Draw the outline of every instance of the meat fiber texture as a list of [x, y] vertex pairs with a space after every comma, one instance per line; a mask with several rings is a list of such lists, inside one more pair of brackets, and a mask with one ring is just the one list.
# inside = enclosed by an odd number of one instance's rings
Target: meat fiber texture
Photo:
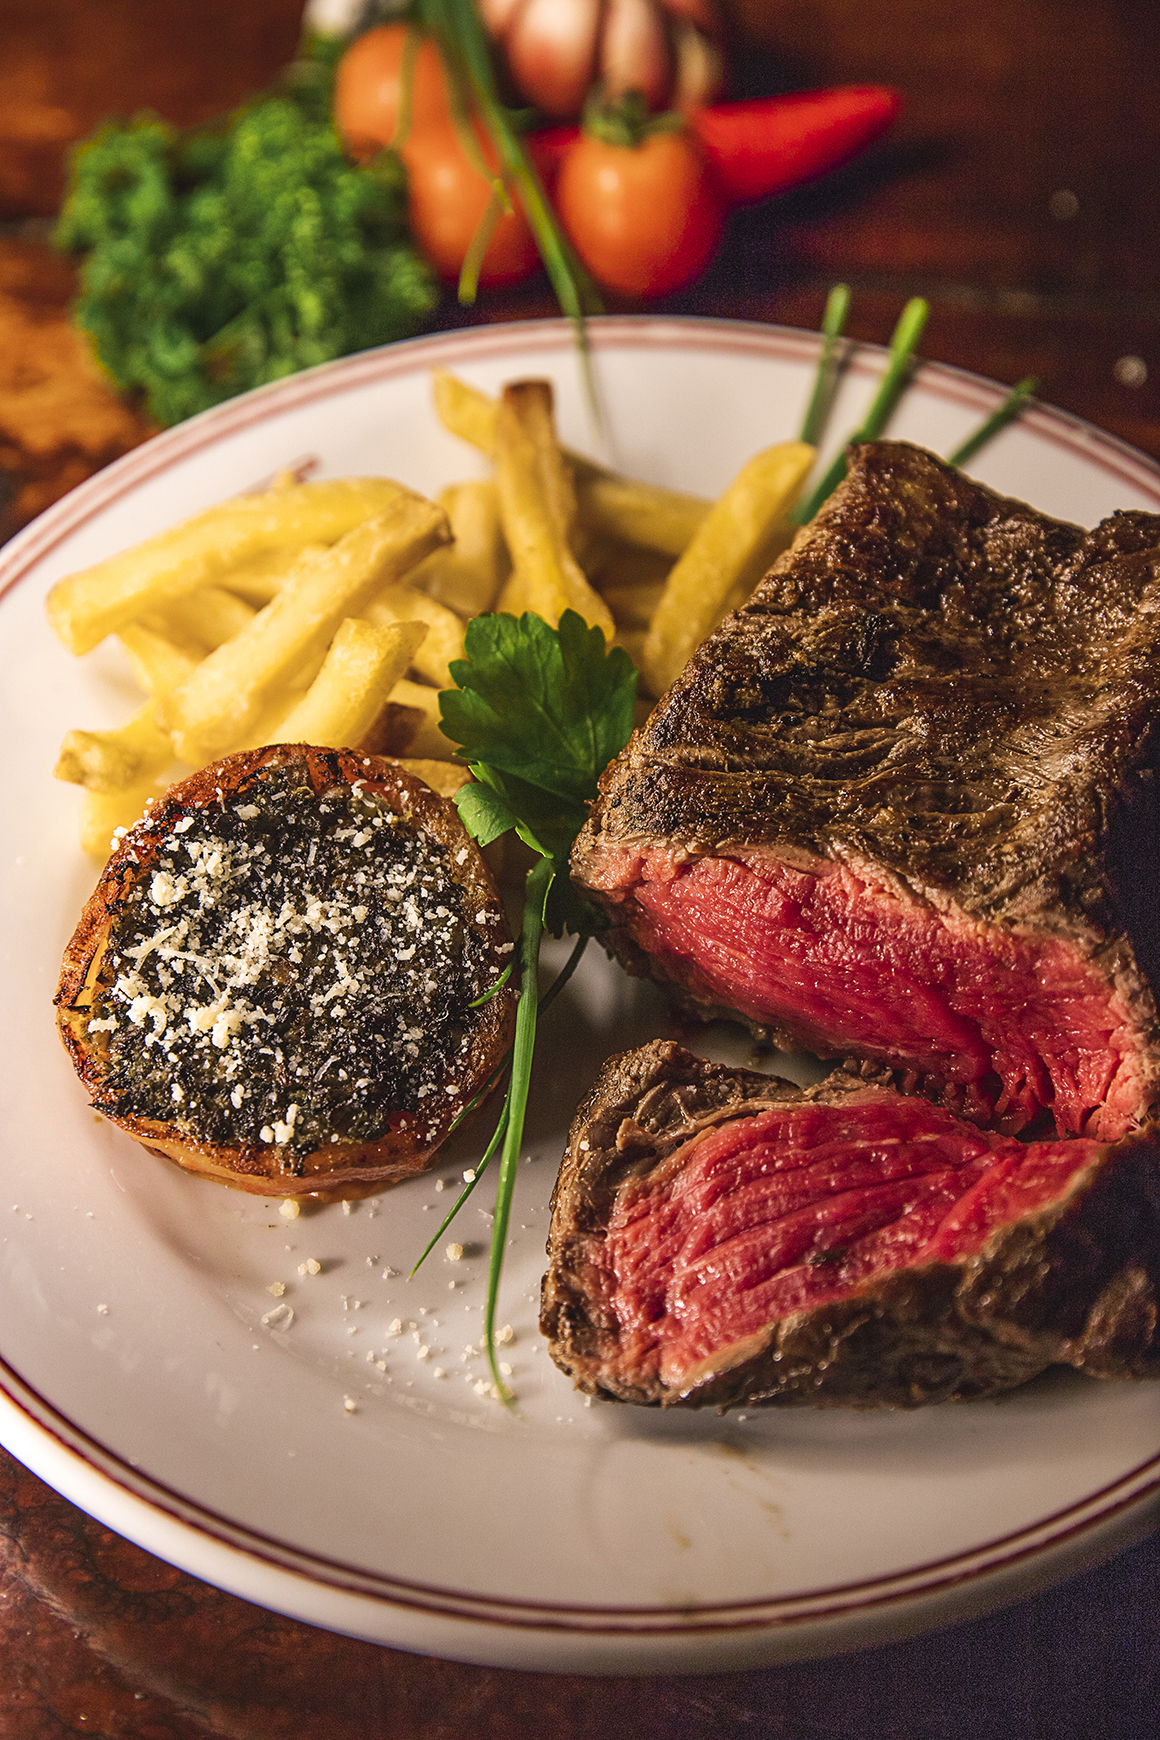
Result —
[[658, 978], [698, 1014], [735, 1013], [783, 1043], [888, 1068], [900, 1086], [935, 1097], [957, 1115], [987, 1128], [1115, 1140], [1147, 1125], [1155, 1114], [1160, 1078], [1156, 1004], [1160, 859], [1155, 770], [1160, 684], [1160, 517], [1120, 512], [1088, 533], [996, 495], [912, 445], [880, 442], [854, 449], [848, 478], [738, 613], [724, 620], [610, 769], [572, 859], [575, 880], [610, 916], [609, 944], [631, 970]]
[[641, 1402], [729, 1405], [783, 1399], [902, 1405], [1004, 1389], [1059, 1361], [1104, 1377], [1154, 1371], [1160, 1261], [1157, 985], [1160, 850], [1155, 771], [1160, 685], [1160, 518], [1120, 512], [1089, 533], [990, 492], [921, 450], [898, 442], [855, 448], [847, 480], [737, 613], [724, 621], [607, 772], [572, 861], [575, 881], [609, 916], [608, 944], [631, 971], [654, 976], [694, 1015], [736, 1014], [776, 1041], [845, 1060], [845, 1069], [811, 1092], [653, 1047], [613, 1062], [575, 1125], [555, 1204], [543, 1317], [555, 1358], [584, 1389]]
[[646, 1404], [724, 1407], [782, 1402], [899, 1407], [985, 1395], [1023, 1382], [1058, 1363], [1101, 1377], [1155, 1375], [1160, 1223], [1160, 1153], [1149, 1135], [1108, 1144], [1081, 1137], [1027, 1143], [967, 1124], [923, 1099], [839, 1072], [808, 1091], [768, 1076], [706, 1063], [672, 1042], [660, 1041], [610, 1060], [575, 1120], [555, 1194], [541, 1320], [554, 1360], [588, 1394]]

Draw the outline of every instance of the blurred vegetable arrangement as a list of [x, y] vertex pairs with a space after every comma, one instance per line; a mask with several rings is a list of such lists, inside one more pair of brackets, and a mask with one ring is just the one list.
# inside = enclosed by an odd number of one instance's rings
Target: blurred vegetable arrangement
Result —
[[458, 283], [461, 300], [472, 300], [478, 287], [511, 285], [543, 268], [582, 341], [584, 316], [601, 310], [600, 290], [637, 300], [661, 297], [694, 281], [712, 260], [732, 206], [769, 197], [838, 166], [886, 130], [898, 111], [898, 95], [885, 87], [851, 86], [741, 102], [716, 102], [726, 71], [712, 0], [317, 0], [306, 11], [301, 57], [279, 83], [215, 126], [179, 133], [152, 115], [106, 125], [78, 149], [57, 236], [59, 246], [84, 256], [76, 317], [121, 390], [141, 396], [156, 419], [169, 424], [267, 380], [417, 331], [437, 304], [436, 279]]

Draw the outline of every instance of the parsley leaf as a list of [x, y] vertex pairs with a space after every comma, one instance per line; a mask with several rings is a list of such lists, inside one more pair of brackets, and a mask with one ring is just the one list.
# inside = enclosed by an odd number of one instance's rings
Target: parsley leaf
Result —
[[443, 732], [462, 745], [461, 758], [517, 776], [520, 781], [571, 802], [582, 826], [586, 801], [595, 798], [598, 775], [627, 741], [632, 729], [637, 674], [627, 653], [617, 647], [606, 653], [602, 630], [588, 627], [576, 611], [565, 611], [556, 629], [534, 614], [478, 616], [467, 625], [465, 660], [453, 662], [450, 673], [459, 688], [440, 694]]
[[510, 1082], [496, 1131], [475, 1173], [477, 1179], [498, 1150], [500, 1156], [483, 1339], [497, 1393], [509, 1406], [513, 1400], [499, 1373], [493, 1338], [496, 1304], [529, 1087], [538, 1008], [537, 970], [542, 930], [573, 932], [581, 939], [559, 983], [573, 972], [586, 939], [604, 926], [602, 915], [571, 888], [567, 862], [606, 764], [626, 745], [633, 725], [637, 671], [622, 648], [607, 650], [601, 629], [588, 627], [576, 612], [565, 611], [556, 629], [534, 614], [480, 616], [467, 623], [464, 658], [449, 667], [457, 688], [439, 694], [442, 729], [458, 745], [475, 778], [454, 799], [466, 829], [483, 846], [512, 830], [538, 854], [528, 874], [519, 949], [518, 1000]]

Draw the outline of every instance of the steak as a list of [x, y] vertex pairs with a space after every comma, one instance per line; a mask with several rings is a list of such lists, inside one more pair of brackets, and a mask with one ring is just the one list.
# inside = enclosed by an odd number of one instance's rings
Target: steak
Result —
[[853, 449], [848, 478], [738, 612], [725, 619], [609, 769], [572, 861], [575, 881], [608, 912], [607, 942], [630, 970], [660, 979], [696, 1014], [736, 1013], [780, 1041], [827, 1056], [863, 1058], [983, 1129], [1117, 1141], [1150, 1126], [1160, 1090], [1156, 1001], [1160, 859], [1155, 767], [1160, 688], [1160, 517], [1119, 512], [1088, 533], [995, 494], [908, 443], [882, 442]]
[[1098, 1377], [1155, 1375], [1160, 1368], [1156, 1310], [1160, 1244], [1160, 1153], [1148, 1134], [1110, 1143], [1083, 1137], [1025, 1142], [957, 1120], [946, 1108], [840, 1071], [807, 1091], [770, 1076], [708, 1064], [672, 1042], [659, 1041], [609, 1060], [575, 1120], [554, 1197], [540, 1320], [555, 1362], [591, 1395], [648, 1404], [723, 1407], [781, 1402], [905, 1407], [1002, 1391], [1060, 1362]]

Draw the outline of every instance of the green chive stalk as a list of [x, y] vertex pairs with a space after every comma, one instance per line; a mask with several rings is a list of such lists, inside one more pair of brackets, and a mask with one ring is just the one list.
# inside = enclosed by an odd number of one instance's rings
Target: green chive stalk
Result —
[[823, 341], [814, 380], [813, 391], [802, 423], [799, 440], [816, 448], [823, 433], [832, 403], [833, 391], [835, 385], [838, 342], [843, 334], [850, 306], [851, 294], [848, 286], [840, 284], [831, 288], [826, 303], [821, 330]]
[[[915, 350], [929, 314], [929, 306], [923, 298], [913, 298], [906, 305], [892, 335], [888, 365], [875, 397], [862, 423], [844, 445], [877, 439], [886, 425], [909, 380]], [[793, 518], [800, 524], [808, 524], [845, 476], [847, 465], [844, 447], [805, 501], [794, 511]]]
[[1037, 390], [1039, 382], [1037, 377], [1025, 377], [1015, 385], [999, 407], [969, 436], [948, 456], [948, 463], [960, 467], [971, 458], [999, 432], [1019, 416], [1024, 407]]
[[554, 873], [551, 859], [543, 858], [528, 872], [520, 946], [520, 983], [512, 1057], [512, 1070], [506, 1105], [507, 1114], [497, 1183], [484, 1321], [484, 1345], [496, 1390], [506, 1407], [514, 1407], [514, 1399], [498, 1369], [494, 1335], [497, 1300], [526, 1113], [538, 1013], [537, 976], [546, 901]]
[[500, 172], [492, 178], [499, 183], [502, 201], [506, 203], [506, 182], [517, 190], [563, 313], [576, 323], [578, 342], [585, 344], [584, 315], [601, 312], [599, 297], [564, 236], [522, 140], [498, 96], [489, 45], [479, 20], [474, 0], [420, 0], [419, 17], [438, 39], [445, 66], [469, 85], [477, 110], [499, 156]]

